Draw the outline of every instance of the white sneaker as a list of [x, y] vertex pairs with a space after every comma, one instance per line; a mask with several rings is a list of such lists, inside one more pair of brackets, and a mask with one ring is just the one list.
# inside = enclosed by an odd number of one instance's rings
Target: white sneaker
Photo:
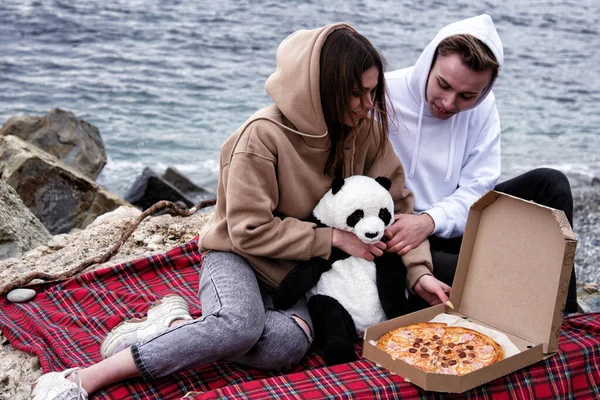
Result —
[[159, 301], [148, 310], [147, 317], [140, 319], [133, 319], [123, 322], [115, 327], [108, 335], [101, 346], [101, 357], [105, 359], [129, 347], [138, 341], [145, 339], [158, 333], [167, 330], [172, 322], [179, 319], [188, 320], [192, 320], [189, 310], [189, 306], [183, 298], [177, 295], [167, 295]]
[[[36, 385], [31, 394], [33, 396], [33, 400], [88, 400], [88, 395], [81, 385], [81, 379], [79, 375], [79, 368], [73, 368], [60, 372], [51, 372], [43, 375], [37, 380]], [[73, 375], [77, 382], [73, 382], [65, 377]]]

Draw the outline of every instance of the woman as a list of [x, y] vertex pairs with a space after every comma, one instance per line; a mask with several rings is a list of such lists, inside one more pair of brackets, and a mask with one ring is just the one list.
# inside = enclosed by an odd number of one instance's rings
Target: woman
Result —
[[[333, 247], [370, 260], [383, 254], [386, 244], [367, 245], [350, 233], [328, 228], [318, 228], [307, 220], [318, 201], [329, 188], [333, 177], [355, 175], [386, 176], [393, 181], [392, 190], [396, 213], [412, 213], [413, 197], [404, 187], [404, 171], [387, 138], [382, 57], [369, 42], [348, 25], [336, 24], [313, 30], [296, 32], [283, 41], [277, 52], [277, 71], [267, 80], [266, 90], [275, 103], [256, 113], [222, 145], [216, 209], [212, 219], [200, 234], [203, 263], [200, 274], [200, 301], [203, 311], [202, 318], [190, 321], [187, 303], [177, 296], [168, 296], [150, 309], [146, 320], [125, 322], [110, 333], [101, 347], [103, 361], [90, 367], [44, 374], [33, 392], [43, 399], [52, 387], [55, 393], [72, 391], [78, 398], [120, 380], [141, 376], [152, 379], [219, 360], [235, 361], [256, 368], [285, 369], [297, 364], [307, 351], [312, 341], [312, 326], [305, 301], [301, 301], [285, 313], [273, 310], [271, 304], [272, 290], [297, 262], [315, 257], [328, 258]], [[438, 290], [443, 285], [432, 277], [428, 241], [403, 256], [411, 286], [425, 274]]]

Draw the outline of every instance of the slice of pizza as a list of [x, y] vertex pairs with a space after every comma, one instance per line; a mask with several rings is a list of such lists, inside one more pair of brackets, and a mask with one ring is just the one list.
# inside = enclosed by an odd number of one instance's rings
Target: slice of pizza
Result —
[[454, 374], [463, 375], [491, 364], [504, 358], [504, 353], [501, 347], [491, 338], [477, 331], [466, 328], [458, 327], [448, 327], [443, 338], [443, 345], [441, 346], [438, 358], [439, 372], [446, 374]]
[[390, 331], [379, 339], [377, 347], [385, 351], [395, 359], [401, 359], [409, 364], [414, 365], [426, 371], [433, 372], [437, 369], [437, 359], [439, 348], [445, 329], [447, 325], [443, 323], [418, 323]]

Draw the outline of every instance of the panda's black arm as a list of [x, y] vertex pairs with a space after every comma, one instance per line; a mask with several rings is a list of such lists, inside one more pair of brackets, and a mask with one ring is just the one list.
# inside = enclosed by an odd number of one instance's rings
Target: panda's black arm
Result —
[[390, 254], [386, 253], [382, 256], [375, 259], [376, 267], [376, 280], [380, 301], [387, 317], [391, 319], [409, 313], [409, 308], [408, 301], [405, 292], [406, 286], [405, 282], [406, 278], [406, 269], [401, 257], [396, 254]]
[[318, 281], [323, 273], [331, 268], [332, 261], [321, 258], [313, 258], [299, 264], [285, 276], [276, 290], [273, 299], [273, 304], [276, 309], [287, 309], [291, 307], [311, 289]]

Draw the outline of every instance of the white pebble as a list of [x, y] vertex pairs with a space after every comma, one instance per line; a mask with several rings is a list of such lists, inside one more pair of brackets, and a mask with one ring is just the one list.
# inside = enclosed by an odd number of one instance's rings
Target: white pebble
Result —
[[19, 303], [28, 301], [34, 298], [36, 294], [36, 291], [32, 289], [27, 289], [19, 288], [11, 291], [7, 294], [7, 300], [14, 303]]
[[162, 235], [158, 234], [152, 236], [147, 239], [149, 241], [146, 243], [151, 244], [161, 244], [163, 243], [163, 239]]
[[153, 251], [160, 250], [164, 247], [160, 244], [158, 243], [149, 243], [147, 246], [147, 248]]
[[30, 259], [34, 258], [38, 258], [42, 256], [42, 253], [39, 251], [34, 249], [28, 252], [24, 255], [24, 258]]
[[60, 235], [55, 235], [47, 244], [47, 246], [56, 250], [56, 249], [60, 249], [65, 247], [69, 244], [70, 240], [71, 240], [69, 236], [65, 234], [58, 234]]

